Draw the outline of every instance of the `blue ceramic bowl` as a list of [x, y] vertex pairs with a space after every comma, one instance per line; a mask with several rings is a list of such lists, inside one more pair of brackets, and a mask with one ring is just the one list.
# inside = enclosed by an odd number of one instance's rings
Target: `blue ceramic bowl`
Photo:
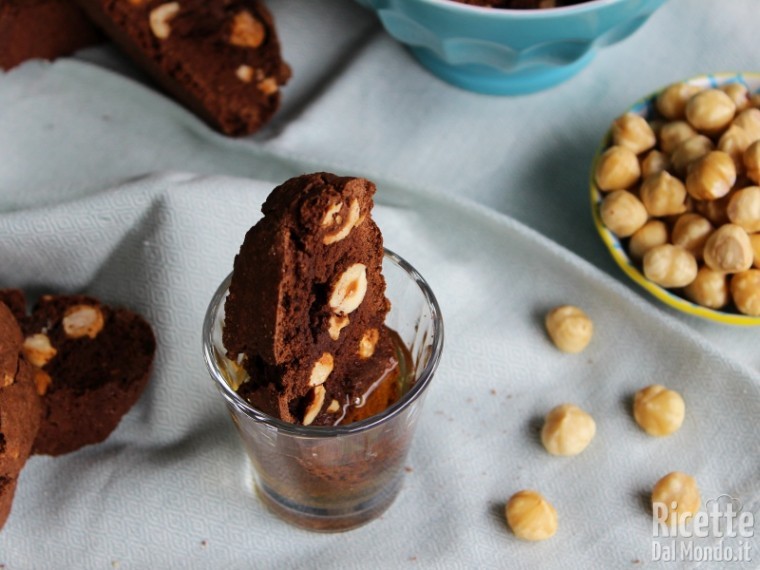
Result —
[[566, 80], [578, 72], [590, 62], [599, 48], [613, 44], [627, 37], [640, 27], [666, 0], [594, 0], [569, 7], [534, 10], [513, 10], [476, 7], [448, 0], [356, 0], [361, 4], [374, 10], [389, 34], [408, 47], [421, 64], [441, 79], [468, 90], [490, 94], [521, 94], [543, 90]]

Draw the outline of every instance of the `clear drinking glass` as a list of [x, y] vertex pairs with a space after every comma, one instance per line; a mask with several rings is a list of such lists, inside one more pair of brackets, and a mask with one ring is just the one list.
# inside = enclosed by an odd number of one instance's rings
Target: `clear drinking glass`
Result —
[[400, 399], [382, 412], [358, 422], [330, 427], [293, 425], [260, 412], [239, 396], [233, 388], [235, 381], [222, 342], [224, 307], [231, 275], [219, 286], [205, 316], [203, 335], [204, 357], [210, 374], [225, 402], [251, 461], [255, 486], [259, 496], [267, 507], [286, 521], [311, 530], [327, 532], [349, 530], [375, 519], [390, 506], [401, 488], [405, 461], [426, 392], [439, 362], [443, 345], [443, 323], [437, 301], [424, 279], [402, 258], [386, 249], [383, 270], [387, 285], [386, 295], [393, 304], [385, 324], [397, 332], [408, 350], [407, 361], [401, 363], [406, 389]]

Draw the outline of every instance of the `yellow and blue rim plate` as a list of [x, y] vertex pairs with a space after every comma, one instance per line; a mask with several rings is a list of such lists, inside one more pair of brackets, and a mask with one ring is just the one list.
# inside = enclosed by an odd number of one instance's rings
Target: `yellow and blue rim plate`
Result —
[[[593, 221], [598, 232], [614, 260], [629, 278], [665, 304], [685, 313], [723, 324], [743, 326], [760, 326], [760, 318], [733, 312], [727, 312], [710, 309], [694, 303], [648, 280], [628, 255], [619, 238], [606, 228], [601, 219], [600, 208], [602, 193], [597, 187], [594, 174], [599, 157], [611, 143], [611, 128], [603, 138], [593, 160], [590, 175], [590, 192]], [[760, 73], [743, 72], [741, 73], [718, 73], [701, 75], [683, 80], [683, 82], [708, 88], [736, 82], [744, 84], [751, 93], [760, 93]], [[659, 93], [667, 87], [667, 85], [637, 101], [624, 112], [632, 112], [649, 119], [653, 117], [655, 101]]]

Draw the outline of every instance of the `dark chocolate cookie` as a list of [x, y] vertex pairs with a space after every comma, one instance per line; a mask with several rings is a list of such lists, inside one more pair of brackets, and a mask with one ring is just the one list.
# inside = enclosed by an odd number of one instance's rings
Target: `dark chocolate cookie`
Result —
[[3, 370], [0, 375], [4, 379], [0, 387], [0, 529], [4, 524], [10, 511], [18, 475], [29, 457], [40, 423], [41, 403], [35, 387], [34, 372], [33, 367], [20, 354], [22, 335], [16, 319], [4, 303], [0, 302], [0, 365]]
[[11, 311], [19, 323], [26, 317], [27, 311], [26, 298], [24, 292], [19, 289], [8, 288], [6, 289], [0, 289], [0, 303], [4, 303]]
[[0, 68], [7, 70], [29, 59], [37, 58], [52, 59], [69, 54], [81, 48], [101, 42], [102, 36], [86, 17], [80, 8], [69, 0], [3, 0], [0, 4]]
[[0, 529], [2, 529], [10, 514], [17, 484], [17, 480], [18, 479], [0, 475]]
[[257, 130], [272, 117], [280, 103], [280, 88], [290, 78], [290, 69], [281, 57], [279, 41], [272, 16], [261, 0], [174, 0], [76, 0], [121, 48], [149, 73], [165, 90], [211, 125], [229, 135], [245, 135]]
[[60, 455], [106, 439], [141, 395], [148, 381], [156, 348], [156, 342], [150, 325], [139, 315], [128, 310], [111, 308], [90, 297], [80, 296], [48, 296], [41, 298], [30, 316], [24, 320], [23, 327], [25, 336], [23, 350], [27, 358], [43, 372], [38, 382], [43, 404], [42, 423], [32, 450], [38, 454]]
[[274, 190], [263, 205], [264, 216], [247, 234], [235, 262], [231, 285], [225, 308], [223, 339], [230, 359], [239, 363], [248, 371], [251, 379], [240, 388], [240, 393], [257, 407], [286, 421], [317, 425], [333, 423], [345, 404], [363, 395], [369, 385], [381, 377], [393, 351], [383, 323], [391, 305], [385, 296], [385, 281], [381, 272], [384, 250], [380, 231], [370, 216], [376, 186], [367, 180], [317, 173], [291, 179]]
[[0, 297], [0, 388], [8, 386], [12, 384], [17, 373], [19, 353], [23, 339], [16, 317], [11, 309], [4, 303], [4, 299]]

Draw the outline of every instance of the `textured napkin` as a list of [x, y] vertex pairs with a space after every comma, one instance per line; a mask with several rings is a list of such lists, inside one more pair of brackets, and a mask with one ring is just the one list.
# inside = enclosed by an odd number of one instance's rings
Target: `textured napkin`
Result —
[[[0, 562], [11, 568], [103, 568], [117, 562], [120, 568], [385, 567], [413, 564], [424, 567], [559, 567], [627, 566], [649, 558], [653, 534], [644, 496], [659, 477], [676, 468], [694, 474], [706, 499], [729, 493], [759, 517], [757, 419], [760, 409], [757, 373], [735, 365], [594, 268], [521, 225], [474, 206], [413, 192], [381, 188], [386, 205], [377, 206], [377, 218], [389, 247], [402, 254], [426, 276], [440, 301], [447, 328], [445, 355], [430, 391], [408, 465], [405, 489], [383, 518], [346, 535], [317, 535], [291, 528], [266, 512], [253, 493], [245, 454], [202, 363], [200, 331], [205, 309], [216, 286], [230, 270], [233, 256], [272, 184], [239, 179], [169, 174], [145, 178], [65, 204], [0, 215], [0, 256], [5, 285], [25, 285], [36, 291], [83, 291], [142, 312], [155, 326], [159, 345], [154, 377], [146, 393], [108, 441], [60, 458], [32, 458], [22, 474], [12, 516], [0, 536]], [[576, 458], [549, 457], [537, 439], [537, 422], [553, 405], [574, 401], [595, 416], [599, 432], [589, 449]], [[630, 418], [630, 394], [650, 382], [664, 382], [682, 393], [687, 403], [687, 421], [676, 435], [660, 440], [644, 435]], [[534, 545], [520, 542], [507, 531], [502, 512], [507, 496], [524, 487], [540, 489], [559, 510], [560, 530], [553, 540]], [[563, 355], [549, 343], [540, 321], [547, 308], [564, 301], [582, 305], [595, 321], [597, 333], [585, 354]]]
[[[531, 97], [494, 98], [465, 93], [433, 79], [381, 32], [371, 16], [347, 1], [272, 2], [295, 75], [278, 118], [253, 140], [232, 141], [212, 133], [191, 115], [151, 89], [104, 68], [141, 78], [108, 48], [82, 55], [96, 65], [62, 60], [52, 66], [33, 62], [0, 77], [0, 286], [22, 286], [31, 292], [82, 291], [142, 312], [156, 327], [159, 351], [149, 390], [107, 442], [58, 459], [33, 458], [23, 472], [11, 518], [0, 535], [0, 563], [9, 568], [296, 568], [431, 567], [651, 568], [653, 537], [646, 496], [659, 476], [678, 468], [696, 476], [705, 500], [729, 494], [760, 520], [760, 446], [755, 431], [760, 409], [759, 331], [716, 326], [673, 314], [597, 268], [617, 273], [592, 230], [586, 198], [587, 163], [608, 122], [634, 99], [667, 82], [706, 71], [751, 69], [758, 13], [752, 0], [717, 3], [706, 0], [671, 0], [632, 39], [602, 52], [587, 70], [566, 84]], [[248, 460], [202, 363], [200, 329], [206, 307], [270, 188], [292, 175], [322, 169], [369, 176], [379, 184], [377, 218], [388, 246], [410, 261], [429, 281], [443, 308], [447, 337], [443, 361], [430, 390], [408, 465], [405, 489], [382, 519], [344, 535], [316, 535], [290, 527], [267, 513], [251, 491]], [[541, 416], [565, 400], [579, 404], [597, 418], [598, 435], [589, 448], [576, 458], [549, 457], [537, 440]], [[682, 430], [667, 439], [653, 439], [640, 432], [629, 415], [632, 392], [652, 382], [662, 382], [684, 394], [688, 414]], [[539, 544], [520, 543], [505, 527], [502, 507], [512, 493], [527, 486], [541, 490], [559, 511], [560, 530], [552, 540]], [[549, 342], [540, 323], [548, 307], [568, 302], [582, 306], [596, 322], [596, 337], [582, 355], [562, 355]], [[720, 568], [728, 565], [693, 562], [658, 566]], [[755, 568], [760, 557], [756, 537], [752, 561], [729, 568]], [[706, 537], [694, 543], [709, 548], [720, 542]]]

